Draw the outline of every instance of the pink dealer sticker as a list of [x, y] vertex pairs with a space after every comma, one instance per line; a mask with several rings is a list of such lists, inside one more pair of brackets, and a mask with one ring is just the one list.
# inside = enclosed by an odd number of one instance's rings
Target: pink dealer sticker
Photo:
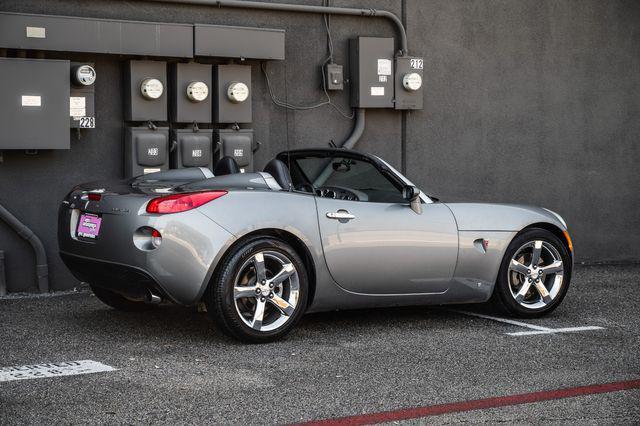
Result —
[[80, 215], [77, 231], [77, 236], [80, 237], [92, 239], [96, 239], [99, 234], [101, 223], [102, 217], [92, 214], [85, 213]]

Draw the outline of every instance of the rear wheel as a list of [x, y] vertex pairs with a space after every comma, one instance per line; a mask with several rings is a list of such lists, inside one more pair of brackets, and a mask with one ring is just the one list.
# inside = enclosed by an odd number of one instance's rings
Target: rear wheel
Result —
[[494, 293], [494, 299], [504, 311], [510, 314], [521, 317], [530, 318], [540, 317], [553, 311], [561, 302], [565, 296], [569, 286], [571, 275], [571, 258], [567, 249], [560, 239], [549, 231], [537, 228], [532, 228], [515, 237], [507, 249], [500, 270]]
[[212, 318], [225, 333], [242, 341], [253, 343], [262, 343], [276, 340], [289, 333], [304, 313], [307, 304], [308, 284], [307, 274], [303, 263], [298, 254], [287, 244], [275, 238], [260, 237], [249, 241], [233, 249], [225, 258], [217, 275], [210, 284], [204, 298], [207, 310]]
[[137, 301], [131, 300], [115, 292], [91, 284], [90, 286], [95, 296], [103, 303], [115, 309], [122, 311], [144, 311], [152, 309], [155, 305], [148, 304], [141, 301]]

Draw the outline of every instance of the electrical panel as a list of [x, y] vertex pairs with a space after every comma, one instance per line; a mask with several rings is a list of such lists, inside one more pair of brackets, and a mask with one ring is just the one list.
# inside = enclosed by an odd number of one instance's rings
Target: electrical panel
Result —
[[191, 129], [178, 129], [173, 131], [173, 135], [172, 139], [175, 141], [175, 146], [172, 152], [171, 164], [171, 168], [202, 167], [213, 168], [213, 130], [207, 129], [201, 129], [195, 132]]
[[71, 84], [69, 102], [70, 128], [95, 128], [96, 123], [95, 116], [95, 82], [97, 78], [96, 72], [93, 63], [83, 63], [71, 62], [70, 77]]
[[130, 121], [167, 121], [167, 78], [166, 63], [158, 61], [145, 61], [131, 60], [126, 63], [125, 74], [125, 120]]
[[214, 80], [216, 88], [215, 93], [214, 121], [217, 123], [249, 123], [252, 121], [251, 84], [251, 66], [245, 65], [216, 65], [214, 73]]
[[424, 62], [423, 58], [417, 57], [402, 56], [396, 58], [395, 96], [395, 109], [401, 110], [414, 109], [423, 109], [423, 74]]
[[394, 38], [359, 37], [349, 41], [350, 68], [351, 106], [361, 108], [394, 108], [394, 102]]
[[243, 172], [248, 172], [253, 171], [253, 130], [249, 129], [216, 129], [214, 132], [215, 140], [217, 145], [216, 150], [218, 153], [218, 159], [228, 155], [233, 158]]
[[65, 60], [26, 59], [18, 58], [0, 58], [0, 117], [2, 117], [2, 130], [0, 134], [0, 150], [11, 149], [33, 150], [38, 149], [70, 149], [69, 119], [70, 69], [70, 62]]
[[147, 127], [134, 128], [129, 127], [125, 129], [125, 177], [128, 178], [145, 174], [166, 170], [169, 168], [169, 128], [157, 128], [151, 129]]
[[171, 110], [172, 120], [177, 123], [210, 123], [212, 116], [212, 65], [193, 63], [177, 63], [172, 66], [171, 78], [172, 82], [171, 93]]

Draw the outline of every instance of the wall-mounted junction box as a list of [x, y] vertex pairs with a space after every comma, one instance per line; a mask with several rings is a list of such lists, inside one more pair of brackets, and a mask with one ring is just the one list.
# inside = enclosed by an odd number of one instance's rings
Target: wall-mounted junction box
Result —
[[338, 64], [327, 63], [324, 70], [325, 86], [327, 90], [343, 90], [344, 79], [343, 70], [343, 66]]
[[210, 123], [212, 118], [212, 97], [214, 96], [212, 84], [212, 65], [192, 63], [178, 63], [171, 66], [171, 112], [172, 120], [177, 123]]
[[71, 80], [69, 103], [70, 107], [69, 110], [70, 128], [95, 128], [96, 124], [95, 115], [95, 83], [97, 76], [93, 63], [79, 62], [72, 62], [70, 69], [70, 82]]
[[172, 132], [172, 140], [176, 142], [175, 148], [172, 152], [171, 163], [171, 168], [200, 167], [204, 167], [213, 168], [213, 130], [207, 129], [201, 129], [196, 132], [190, 129], [177, 129]]
[[195, 24], [194, 29], [194, 50], [195, 56], [206, 56], [271, 60], [285, 60], [285, 30], [277, 29], [243, 27]]
[[145, 174], [169, 169], [169, 128], [157, 128], [153, 130], [146, 127], [134, 128], [128, 126], [125, 130], [125, 160], [124, 169], [126, 178], [137, 176]]
[[70, 62], [65, 60], [25, 59], [13, 58], [0, 58], [0, 113], [2, 128], [0, 134], [0, 150], [9, 149], [70, 149], [69, 110], [70, 79], [69, 78]]
[[217, 155], [217, 159], [227, 156], [234, 158], [240, 168], [244, 172], [248, 172], [253, 171], [253, 130], [249, 129], [241, 129], [237, 130], [231, 129], [215, 129], [214, 133]]
[[146, 61], [130, 60], [125, 65], [125, 78], [124, 82], [125, 90], [125, 107], [124, 112], [126, 121], [167, 121], [167, 78], [166, 63], [158, 61]]
[[423, 58], [417, 57], [402, 56], [396, 58], [395, 95], [395, 109], [401, 110], [414, 109], [423, 109], [423, 74], [424, 62]]
[[214, 122], [219, 123], [249, 123], [252, 121], [251, 84], [251, 66], [245, 65], [217, 65], [214, 69], [215, 98], [214, 107]]
[[394, 108], [394, 90], [394, 38], [359, 37], [349, 41], [350, 68], [351, 106], [361, 108]]

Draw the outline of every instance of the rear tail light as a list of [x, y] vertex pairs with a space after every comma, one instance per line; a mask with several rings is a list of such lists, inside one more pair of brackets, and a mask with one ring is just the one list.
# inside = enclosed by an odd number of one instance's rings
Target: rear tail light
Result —
[[89, 193], [88, 195], [88, 199], [91, 201], [100, 201], [101, 199], [101, 194], [99, 193]]
[[227, 194], [227, 191], [205, 191], [207, 192], [202, 192], [178, 194], [174, 194], [153, 199], [148, 203], [146, 211], [149, 213], [160, 214], [167, 214], [187, 211], [201, 206], [226, 194]]

